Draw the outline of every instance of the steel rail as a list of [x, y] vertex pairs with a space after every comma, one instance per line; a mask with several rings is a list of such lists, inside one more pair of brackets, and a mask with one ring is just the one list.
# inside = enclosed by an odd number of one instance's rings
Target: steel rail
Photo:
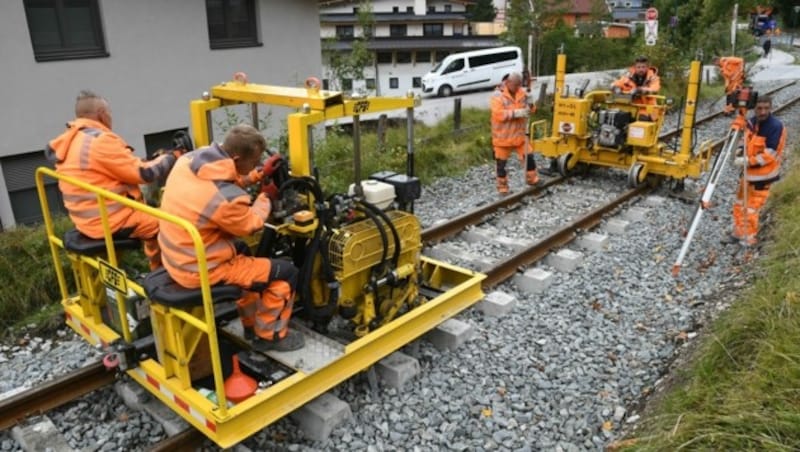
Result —
[[115, 379], [115, 372], [107, 370], [102, 361], [98, 361], [35, 387], [0, 401], [0, 430], [6, 429], [32, 415], [41, 414], [55, 408], [112, 383]]
[[548, 188], [563, 182], [568, 178], [562, 177], [557, 177], [540, 185], [528, 187], [522, 191], [508, 195], [494, 202], [481, 206], [476, 209], [461, 215], [453, 219], [430, 227], [422, 231], [422, 239], [424, 243], [435, 243], [452, 236], [461, 231], [468, 226], [479, 223], [487, 216], [495, 213], [503, 209], [509, 208], [519, 203], [526, 197], [535, 196], [544, 192]]
[[565, 245], [575, 239], [580, 231], [589, 229], [599, 223], [605, 215], [632, 198], [652, 189], [646, 185], [629, 190], [610, 202], [592, 211], [525, 249], [519, 251], [486, 271], [487, 277], [483, 282], [483, 288], [490, 288], [510, 278], [516, 273], [518, 268], [540, 260], [554, 248]]

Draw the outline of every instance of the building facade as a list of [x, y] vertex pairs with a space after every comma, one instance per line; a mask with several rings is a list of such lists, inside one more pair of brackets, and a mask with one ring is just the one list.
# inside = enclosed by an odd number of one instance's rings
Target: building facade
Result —
[[[470, 23], [466, 11], [469, 1], [421, 0], [376, 0], [371, 2], [372, 27], [365, 32], [370, 36], [366, 46], [373, 54], [373, 65], [364, 68], [365, 79], [357, 80], [343, 79], [340, 84], [335, 80], [329, 67], [323, 67], [323, 84], [331, 89], [352, 90], [386, 96], [403, 95], [410, 90], [421, 92], [421, 78], [437, 63], [451, 53], [501, 45], [497, 35], [498, 27], [478, 26]], [[358, 11], [360, 1], [320, 1], [320, 35], [325, 51], [349, 52], [352, 48], [354, 38], [364, 36], [365, 31], [359, 22]]]
[[[20, 0], [0, 2], [0, 52], [4, 63], [0, 78], [5, 88], [6, 113], [0, 123], [0, 218], [3, 228], [39, 221], [41, 214], [34, 184], [34, 169], [45, 163], [43, 149], [47, 142], [64, 130], [64, 124], [73, 118], [75, 97], [82, 88], [94, 91], [110, 100], [114, 118], [114, 129], [142, 156], [168, 144], [173, 131], [189, 127], [189, 103], [213, 85], [229, 79], [237, 70], [247, 73], [251, 81], [267, 84], [298, 86], [307, 76], [320, 74], [319, 3], [315, 0], [207, 0], [203, 1], [119, 0]], [[47, 187], [52, 204], [60, 205], [55, 185]]]

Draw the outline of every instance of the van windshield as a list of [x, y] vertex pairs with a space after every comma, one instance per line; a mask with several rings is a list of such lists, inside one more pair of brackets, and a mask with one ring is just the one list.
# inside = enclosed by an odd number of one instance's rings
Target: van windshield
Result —
[[431, 70], [431, 73], [438, 73], [438, 72], [442, 65], [442, 62], [438, 62]]

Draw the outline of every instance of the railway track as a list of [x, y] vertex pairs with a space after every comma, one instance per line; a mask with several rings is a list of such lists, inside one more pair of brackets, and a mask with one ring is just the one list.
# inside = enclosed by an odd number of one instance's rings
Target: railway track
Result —
[[[29, 416], [44, 413], [114, 382], [115, 374], [106, 370], [102, 360], [36, 387], [0, 401], [0, 430], [7, 429]], [[644, 186], [624, 192], [610, 201], [594, 208], [541, 239], [495, 263], [483, 271], [489, 276], [484, 282], [484, 288], [492, 287], [505, 281], [517, 273], [520, 268], [533, 264], [548, 254], [552, 249], [564, 246], [576, 238], [581, 232], [589, 230], [625, 203], [647, 193], [649, 188]], [[456, 236], [467, 228], [481, 223], [503, 211], [519, 208], [520, 203], [528, 199], [546, 195], [548, 191], [565, 182], [569, 178], [557, 177], [486, 205], [443, 223], [425, 229], [422, 234], [425, 243], [435, 244]], [[206, 438], [196, 430], [191, 429], [152, 445], [151, 450], [163, 451], [199, 447]], [[774, 113], [778, 114], [800, 101], [799, 97], [775, 107]], [[704, 123], [719, 118], [721, 114], [711, 114], [697, 121]], [[723, 141], [719, 140], [714, 144], [715, 152], [721, 147]], [[790, 83], [770, 91], [775, 92], [792, 84]], [[666, 137], [680, 131], [672, 131], [661, 136]]]

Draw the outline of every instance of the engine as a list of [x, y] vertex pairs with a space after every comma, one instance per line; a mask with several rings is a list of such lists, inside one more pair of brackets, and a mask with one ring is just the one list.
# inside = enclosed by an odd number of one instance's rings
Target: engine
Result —
[[602, 147], [620, 149], [625, 142], [627, 134], [627, 127], [633, 120], [631, 113], [626, 111], [622, 111], [617, 109], [606, 109], [600, 111], [598, 115], [598, 126], [594, 134], [595, 144]]
[[[419, 180], [383, 171], [361, 182], [358, 192], [352, 185], [348, 193], [324, 197], [315, 179], [288, 179], [280, 184], [280, 199], [275, 202], [273, 217], [280, 225], [276, 234], [267, 229], [262, 237], [256, 255], [290, 258], [300, 270], [296, 305], [302, 308], [298, 314], [312, 321], [316, 330], [325, 331], [336, 315], [350, 322], [354, 334], [359, 337], [390, 321], [419, 303], [419, 282], [421, 251], [421, 226], [415, 215], [393, 207], [412, 202], [420, 196]], [[309, 199], [324, 200], [309, 203]]]

